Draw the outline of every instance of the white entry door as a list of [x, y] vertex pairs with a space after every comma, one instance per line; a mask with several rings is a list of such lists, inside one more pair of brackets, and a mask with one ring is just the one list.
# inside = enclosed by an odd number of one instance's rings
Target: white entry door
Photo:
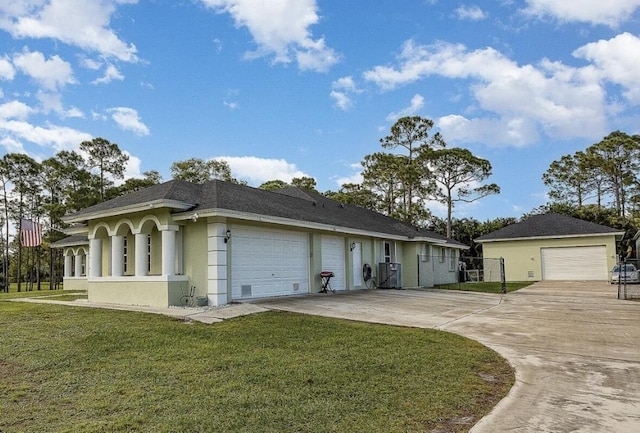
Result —
[[304, 233], [262, 228], [234, 226], [232, 230], [231, 247], [231, 255], [232, 299], [240, 299], [287, 295], [309, 292], [309, 246], [308, 235]]
[[336, 236], [327, 236], [323, 235], [321, 238], [321, 246], [322, 252], [321, 256], [322, 264], [322, 271], [330, 271], [334, 273], [334, 277], [331, 278], [330, 283], [332, 290], [345, 290], [345, 242], [344, 238]]

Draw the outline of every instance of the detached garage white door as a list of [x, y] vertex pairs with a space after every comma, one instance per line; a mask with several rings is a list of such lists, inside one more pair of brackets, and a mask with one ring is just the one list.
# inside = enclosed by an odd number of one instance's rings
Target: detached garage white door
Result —
[[321, 258], [323, 271], [330, 271], [334, 273], [334, 277], [331, 278], [330, 283], [332, 290], [345, 290], [345, 278], [346, 274], [345, 269], [345, 243], [344, 238], [335, 236], [323, 236], [321, 238], [321, 247], [322, 251]]
[[232, 253], [232, 299], [254, 298], [305, 293], [309, 293], [309, 247], [308, 234], [260, 228], [233, 226], [232, 231], [231, 245]]
[[606, 246], [586, 246], [582, 247], [552, 248], [541, 248], [542, 280], [607, 280], [608, 276], [606, 250]]

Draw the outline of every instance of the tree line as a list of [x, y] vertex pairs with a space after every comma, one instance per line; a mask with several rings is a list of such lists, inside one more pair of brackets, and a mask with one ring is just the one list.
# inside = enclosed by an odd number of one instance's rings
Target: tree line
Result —
[[[144, 172], [142, 178], [129, 178], [116, 186], [115, 181], [124, 179], [128, 155], [117, 145], [102, 137], [80, 143], [79, 151], [62, 151], [40, 162], [22, 153], [9, 153], [0, 159], [0, 184], [2, 188], [2, 211], [0, 215], [1, 271], [5, 281], [27, 281], [29, 290], [43, 278], [57, 281], [62, 270], [56, 268], [61, 259], [49, 246], [54, 242], [65, 237], [63, 216], [112, 198], [163, 182], [160, 172], [153, 170]], [[429, 119], [415, 116], [400, 118], [391, 128], [390, 133], [379, 140], [382, 150], [365, 156], [362, 161], [362, 184], [346, 183], [337, 191], [326, 191], [321, 194], [341, 202], [356, 205], [382, 213], [418, 227], [435, 231], [471, 246], [468, 255], [481, 256], [480, 246], [474, 243], [473, 239], [517, 221], [514, 217], [481, 222], [471, 218], [457, 219], [452, 216], [458, 203], [475, 201], [501, 190], [495, 183], [486, 183], [493, 171], [490, 162], [474, 155], [467, 149], [448, 146], [440, 133], [431, 134], [434, 123]], [[638, 136], [632, 136], [616, 131], [584, 152], [568, 155], [552, 163], [542, 179], [549, 188], [550, 202], [531, 213], [555, 211], [613, 227], [631, 230], [636, 228], [628, 214], [635, 215], [640, 195], [636, 172], [639, 164], [640, 140]], [[172, 178], [198, 183], [216, 179], [242, 184], [246, 183], [234, 177], [228, 164], [223, 160], [190, 158], [172, 163], [170, 170]], [[25, 249], [20, 243], [19, 236], [10, 237], [10, 223], [19, 231], [22, 219], [29, 219], [45, 226], [42, 247]], [[291, 185], [318, 192], [315, 178], [299, 177], [292, 180]], [[446, 218], [435, 217], [427, 206], [432, 200], [446, 205]], [[280, 180], [272, 180], [262, 184], [259, 188], [271, 190], [290, 185]]]

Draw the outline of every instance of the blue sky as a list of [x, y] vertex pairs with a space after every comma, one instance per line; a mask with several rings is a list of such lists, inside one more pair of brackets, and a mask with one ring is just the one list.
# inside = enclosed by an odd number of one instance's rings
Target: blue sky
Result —
[[[319, 191], [338, 190], [342, 182], [358, 182], [360, 163], [365, 155], [382, 150], [379, 143], [399, 116], [418, 115], [432, 119], [449, 146], [465, 147], [493, 163], [492, 181], [502, 186], [501, 194], [455, 209], [454, 216], [482, 219], [521, 215], [548, 201], [541, 177], [551, 162], [597, 142], [614, 129], [640, 134], [640, 0], [573, 0], [413, 1], [261, 0], [20, 0], [0, 2], [0, 144], [4, 152], [24, 152], [41, 161], [61, 150], [77, 150], [81, 141], [100, 136], [118, 144], [130, 156], [127, 177], [138, 177], [145, 170], [157, 170], [169, 181], [171, 162], [193, 157], [227, 159], [235, 176], [256, 187], [266, 180], [308, 176], [316, 178]], [[434, 214], [444, 215], [441, 206], [433, 203]]]

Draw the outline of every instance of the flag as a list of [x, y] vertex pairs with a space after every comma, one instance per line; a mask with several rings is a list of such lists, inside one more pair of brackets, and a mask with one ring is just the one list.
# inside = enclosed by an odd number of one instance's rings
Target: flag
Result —
[[39, 246], [42, 240], [42, 228], [41, 224], [34, 222], [29, 219], [21, 219], [21, 240], [22, 246], [28, 247], [32, 247]]

